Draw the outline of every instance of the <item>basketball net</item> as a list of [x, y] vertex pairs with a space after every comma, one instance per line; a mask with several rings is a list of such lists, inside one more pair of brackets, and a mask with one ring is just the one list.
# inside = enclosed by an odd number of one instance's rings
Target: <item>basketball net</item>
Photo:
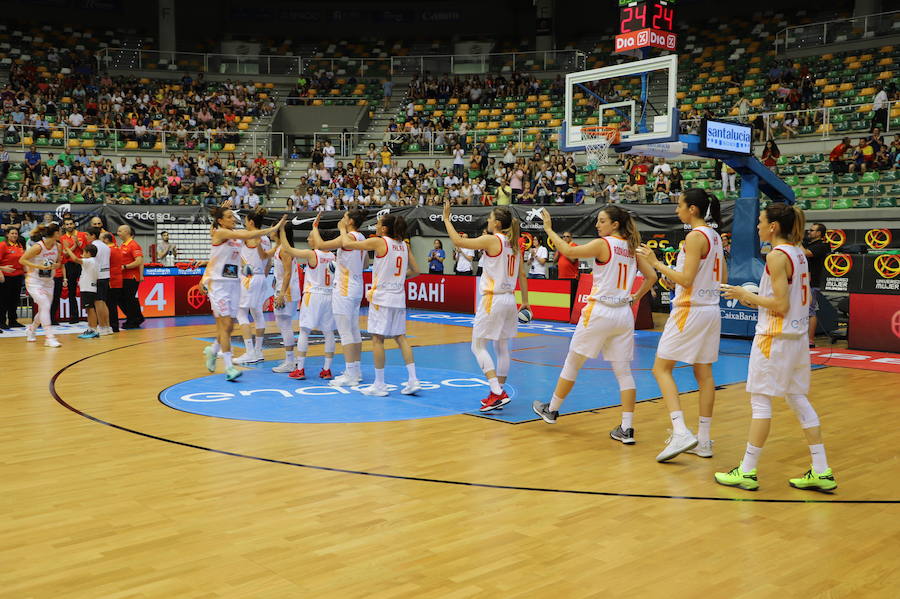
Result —
[[605, 164], [609, 157], [609, 150], [612, 143], [618, 143], [619, 137], [619, 131], [613, 127], [590, 126], [586, 126], [581, 129], [584, 148], [586, 155], [586, 165], [590, 170], [594, 170]]

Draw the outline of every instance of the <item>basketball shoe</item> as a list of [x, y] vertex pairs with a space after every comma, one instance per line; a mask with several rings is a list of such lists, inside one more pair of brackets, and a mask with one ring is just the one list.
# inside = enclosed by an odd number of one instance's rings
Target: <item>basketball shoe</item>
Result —
[[659, 462], [665, 462], [675, 457], [681, 453], [695, 447], [698, 442], [697, 438], [689, 431], [685, 433], [681, 434], [672, 433], [668, 439], [666, 447], [663, 450], [655, 459]]
[[538, 401], [534, 401], [532, 405], [532, 410], [546, 422], [551, 424], [556, 423], [559, 415], [558, 411], [551, 411], [549, 408], [550, 403], [542, 403]]
[[624, 444], [635, 444], [634, 432], [634, 428], [622, 429], [621, 425], [619, 425], [610, 432], [610, 437], [615, 440], [619, 441]]
[[823, 473], [818, 473], [811, 467], [803, 477], [789, 479], [789, 483], [792, 487], [804, 490], [811, 490], [828, 493], [836, 489], [837, 485], [831, 468], [826, 469]]
[[479, 411], [486, 412], [500, 408], [509, 403], [511, 400], [504, 389], [499, 395], [491, 392], [488, 397], [482, 400]]
[[746, 472], [742, 471], [739, 466], [726, 473], [716, 472], [714, 476], [716, 482], [722, 485], [736, 487], [751, 491], [756, 491], [759, 487], [756, 469]]

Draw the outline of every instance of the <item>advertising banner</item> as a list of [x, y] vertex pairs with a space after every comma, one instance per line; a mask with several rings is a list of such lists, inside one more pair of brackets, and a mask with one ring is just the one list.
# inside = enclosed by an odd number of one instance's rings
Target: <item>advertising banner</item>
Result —
[[848, 346], [849, 348], [900, 353], [900, 303], [896, 295], [861, 294], [850, 293], [850, 319]]

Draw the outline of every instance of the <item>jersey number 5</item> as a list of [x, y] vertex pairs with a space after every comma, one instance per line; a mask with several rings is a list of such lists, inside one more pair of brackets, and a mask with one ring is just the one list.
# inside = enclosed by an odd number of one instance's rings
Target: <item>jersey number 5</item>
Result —
[[808, 273], [803, 273], [801, 277], [802, 306], [808, 306], [810, 302], [809, 294], [810, 294], [808, 282]]

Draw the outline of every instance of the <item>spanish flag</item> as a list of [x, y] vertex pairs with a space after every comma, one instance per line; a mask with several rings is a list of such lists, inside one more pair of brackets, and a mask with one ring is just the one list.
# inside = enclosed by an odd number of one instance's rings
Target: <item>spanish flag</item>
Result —
[[[571, 281], [567, 280], [528, 279], [529, 299], [534, 318], [540, 320], [551, 320], [565, 322], [569, 321], [572, 306]], [[518, 288], [515, 293], [517, 304], [521, 305], [522, 301], [521, 292]]]

